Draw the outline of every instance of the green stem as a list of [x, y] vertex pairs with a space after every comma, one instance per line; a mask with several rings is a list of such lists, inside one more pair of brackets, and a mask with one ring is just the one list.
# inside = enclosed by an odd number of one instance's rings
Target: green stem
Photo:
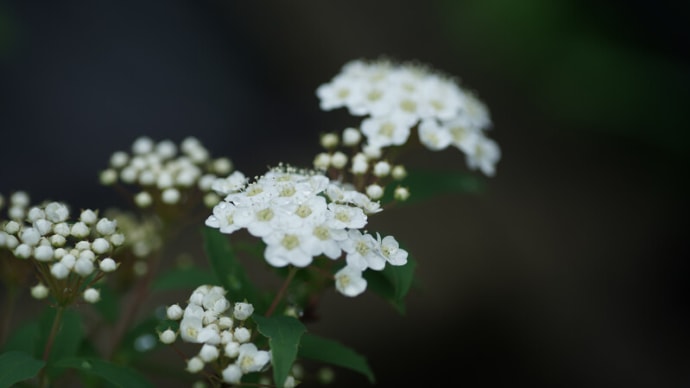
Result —
[[[52, 325], [44, 350], [42, 359], [47, 363], [53, 346], [61, 325], [62, 323], [62, 318], [65, 310], [65, 306], [59, 305], [57, 309]], [[47, 387], [49, 382], [46, 373], [46, 367], [44, 366], [40, 373], [39, 379], [41, 387]]]
[[297, 267], [291, 266], [287, 276], [280, 289], [273, 300], [271, 305], [267, 311], [265, 315], [266, 317], [270, 317], [273, 313], [284, 296], [287, 291], [288, 287], [295, 275], [297, 271]]

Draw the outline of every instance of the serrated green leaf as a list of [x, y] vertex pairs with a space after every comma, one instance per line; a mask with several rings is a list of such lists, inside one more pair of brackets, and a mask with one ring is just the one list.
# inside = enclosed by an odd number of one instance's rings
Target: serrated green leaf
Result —
[[288, 376], [291, 368], [296, 358], [302, 335], [307, 331], [302, 323], [294, 318], [286, 316], [265, 317], [258, 315], [254, 315], [253, 319], [257, 324], [257, 328], [260, 333], [269, 338], [269, 344], [272, 356], [273, 376], [277, 386], [283, 386], [285, 380]]
[[246, 300], [254, 304], [259, 302], [258, 293], [249, 280], [241, 263], [237, 260], [233, 250], [226, 236], [214, 228], [206, 227], [202, 229], [205, 251], [218, 282], [229, 292], [228, 296], [233, 302]]
[[217, 280], [214, 274], [208, 270], [195, 267], [187, 267], [183, 268], [174, 268], [159, 275], [152, 284], [152, 290], [156, 291], [160, 291], [184, 289], [194, 289], [199, 286], [205, 284], [214, 284]]
[[90, 358], [75, 357], [61, 360], [55, 364], [56, 367], [63, 368], [75, 369], [83, 373], [99, 377], [117, 387], [130, 388], [148, 388], [154, 386], [135, 370], [129, 367], [112, 363], [96, 358]]
[[[483, 182], [477, 177], [471, 174], [455, 171], [435, 171], [411, 170], [399, 186], [408, 187], [410, 192], [410, 196], [408, 200], [400, 203], [400, 205], [418, 203], [439, 195], [450, 193], [475, 193], [480, 192], [483, 188]], [[387, 190], [381, 202], [387, 203], [393, 200], [394, 190]]]
[[307, 333], [302, 338], [298, 354], [301, 357], [338, 366], [349, 369], [362, 374], [368, 379], [371, 384], [375, 384], [375, 377], [365, 357], [357, 353], [353, 350], [336, 341], [317, 336]]
[[10, 351], [0, 355], [0, 388], [10, 387], [19, 382], [32, 378], [38, 374], [45, 364], [45, 362], [35, 358], [31, 355], [25, 352], [19, 351]]

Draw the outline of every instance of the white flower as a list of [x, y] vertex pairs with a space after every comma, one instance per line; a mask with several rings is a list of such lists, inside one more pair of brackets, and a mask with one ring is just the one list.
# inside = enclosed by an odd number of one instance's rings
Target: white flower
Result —
[[361, 124], [362, 133], [367, 137], [368, 144], [378, 147], [397, 146], [407, 143], [410, 133], [410, 129], [413, 124], [408, 117], [401, 115], [392, 115], [394, 116], [372, 117], [364, 119]]
[[243, 327], [237, 327], [233, 332], [233, 336], [236, 341], [240, 343], [244, 343], [250, 340], [251, 336], [251, 333], [247, 328]]
[[266, 351], [259, 351], [254, 343], [246, 343], [241, 345], [240, 344], [237, 362], [242, 372], [246, 374], [247, 373], [259, 371], [270, 361], [270, 353]]
[[446, 148], [452, 143], [452, 137], [449, 131], [445, 128], [439, 125], [437, 121], [432, 119], [426, 119], [419, 124], [418, 133], [420, 141], [423, 144], [429, 149], [435, 151], [441, 150]]
[[383, 196], [384, 192], [383, 188], [380, 185], [376, 184], [372, 184], [366, 187], [366, 193], [370, 198], [375, 200], [379, 199]]
[[369, 268], [376, 270], [380, 270], [384, 268], [385, 264], [384, 258], [378, 254], [378, 243], [371, 234], [362, 234], [358, 229], [350, 229], [348, 239], [343, 241], [341, 245], [344, 251], [347, 252], [346, 261], [348, 265], [361, 271], [363, 271]]
[[117, 264], [113, 259], [108, 257], [109, 258], [105, 258], [100, 261], [99, 266], [100, 270], [104, 272], [112, 272], [117, 269]]
[[386, 261], [392, 265], [398, 266], [403, 265], [407, 263], [408, 252], [406, 250], [399, 248], [399, 244], [393, 236], [386, 236], [381, 240], [381, 236], [377, 234], [377, 239], [379, 243], [379, 251], [383, 256], [386, 260]]
[[312, 263], [313, 257], [308, 251], [308, 247], [303, 244], [304, 236], [300, 233], [289, 233], [280, 231], [267, 235], [264, 239], [267, 245], [264, 252], [264, 257], [269, 264], [275, 267], [283, 267], [291, 264], [300, 267], [304, 267]]
[[144, 191], [140, 191], [142, 192], [137, 193], [134, 198], [134, 201], [137, 206], [141, 208], [145, 208], [149, 206], [153, 203], [153, 199], [149, 192]]
[[356, 146], [361, 140], [362, 134], [358, 129], [349, 127], [345, 129], [342, 134], [342, 139], [343, 145], [348, 146]]
[[357, 268], [347, 265], [338, 271], [335, 275], [335, 286], [337, 291], [346, 296], [354, 297], [365, 291], [367, 286], [367, 281], [362, 276], [362, 272]]

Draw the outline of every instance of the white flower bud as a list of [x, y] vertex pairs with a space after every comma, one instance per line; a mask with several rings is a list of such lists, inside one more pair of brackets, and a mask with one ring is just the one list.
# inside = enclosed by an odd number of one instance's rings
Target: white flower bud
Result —
[[117, 268], [117, 264], [113, 259], [108, 257], [109, 258], [105, 258], [100, 261], [99, 266], [100, 270], [104, 272], [112, 272], [116, 270]]
[[77, 259], [76, 258], [73, 254], [69, 253], [63, 255], [60, 259], [60, 261], [64, 266], [70, 270], [73, 269]]
[[233, 317], [238, 320], [243, 321], [250, 317], [254, 311], [254, 307], [251, 303], [238, 302], [234, 304]]
[[60, 247], [64, 246], [66, 242], [66, 238], [64, 236], [57, 234], [53, 234], [55, 235], [50, 236], [50, 243], [55, 247]]
[[5, 226], [5, 232], [9, 233], [10, 234], [16, 234], [20, 229], [21, 225], [17, 222], [13, 220], [10, 220]]
[[92, 261], [88, 259], [80, 257], [76, 261], [74, 268], [74, 271], [83, 277], [88, 276], [92, 274], [94, 270], [94, 266]]
[[98, 218], [96, 212], [90, 209], [86, 209], [81, 212], [80, 217], [80, 221], [88, 225], [94, 224], [97, 220]]
[[409, 198], [410, 194], [409, 190], [405, 187], [397, 187], [394, 192], [394, 198], [399, 201], [405, 201]]
[[87, 237], [90, 233], [90, 229], [89, 228], [85, 223], [80, 221], [73, 224], [71, 230], [70, 229], [70, 234], [78, 238], [83, 238]]
[[138, 170], [135, 168], [131, 166], [127, 166], [120, 171], [120, 179], [124, 182], [130, 184], [136, 182], [138, 174]]
[[401, 180], [405, 178], [407, 176], [407, 172], [404, 166], [402, 165], [397, 165], [392, 169], [391, 173], [392, 177], [397, 180]]
[[105, 253], [110, 250], [110, 245], [109, 241], [104, 238], [100, 237], [94, 240], [91, 245], [93, 251], [97, 254], [101, 254]]
[[69, 216], [69, 208], [65, 204], [57, 202], [51, 202], [45, 207], [45, 211], [46, 217], [49, 221], [56, 223], [62, 222], [66, 221]]
[[43, 210], [41, 208], [37, 207], [33, 207], [28, 211], [27, 216], [27, 221], [33, 223], [40, 219], [44, 219], [45, 218], [45, 214]]
[[88, 260], [92, 262], [95, 260], [95, 253], [89, 249], [86, 249], [79, 252], [79, 259], [84, 259]]
[[124, 242], [125, 241], [125, 237], [124, 235], [120, 233], [116, 233], [116, 234], [111, 235], [109, 239], [112, 244], [117, 247], [117, 246], [121, 246]]
[[216, 205], [221, 201], [221, 199], [217, 194], [210, 192], [205, 195], [203, 199], [205, 206], [209, 208], [213, 208]]
[[157, 178], [157, 173], [151, 170], [144, 170], [140, 172], [138, 179], [138, 183], [142, 186], [150, 186], [154, 184], [156, 182]]
[[80, 252], [85, 250], [89, 250], [91, 248], [91, 244], [90, 242], [86, 240], [82, 240], [82, 241], [77, 242], [74, 248], [75, 250]]
[[232, 170], [233, 169], [233, 165], [230, 159], [223, 157], [216, 159], [213, 162], [213, 170], [216, 174], [221, 175], [225, 175], [229, 174]]
[[211, 174], [205, 174], [199, 179], [198, 184], [199, 189], [203, 191], [207, 191], [210, 190], [213, 184], [217, 178], [215, 175]]
[[199, 358], [201, 358], [204, 362], [208, 363], [213, 361], [217, 359], [219, 355], [219, 351], [217, 347], [213, 345], [205, 344], [204, 344], [200, 350], [198, 354]]
[[32, 249], [29, 245], [22, 243], [15, 248], [14, 252], [13, 252], [15, 257], [22, 259], [28, 259], [32, 254]]
[[192, 187], [196, 183], [197, 179], [201, 172], [195, 167], [188, 167], [179, 171], [177, 175], [174, 180], [173, 185], [177, 185], [181, 187]]
[[29, 245], [29, 246], [33, 246], [37, 245], [39, 241], [41, 236], [38, 230], [37, 230], [32, 227], [28, 227], [30, 228], [25, 228], [21, 233], [21, 234], [20, 238], [23, 243]]
[[344, 168], [348, 161], [348, 158], [346, 154], [340, 151], [336, 151], [331, 157], [331, 165], [336, 168], [340, 169]]
[[69, 274], [70, 270], [61, 262], [55, 262], [51, 267], [51, 273], [55, 278], [60, 279], [66, 279]]
[[366, 187], [366, 193], [368, 197], [374, 200], [380, 199], [383, 195], [384, 191], [382, 187], [380, 185], [376, 184], [372, 184]]
[[316, 155], [313, 162], [313, 166], [318, 169], [326, 169], [330, 166], [331, 160], [330, 161], [331, 158], [329, 154], [324, 152], [325, 153], [320, 153]]
[[132, 152], [137, 155], [146, 154], [152, 152], [154, 148], [154, 143], [152, 139], [146, 136], [141, 136], [136, 139], [132, 145]]
[[96, 229], [99, 234], [103, 236], [107, 236], [112, 234], [115, 232], [117, 225], [117, 220], [110, 220], [106, 218], [101, 218], [96, 225]]
[[45, 262], [52, 261], [54, 257], [54, 251], [51, 245], [41, 245], [37, 247], [36, 247], [34, 251], [34, 257], [36, 260]]
[[222, 372], [223, 381], [232, 384], [239, 384], [243, 375], [240, 366], [236, 365], [238, 364], [233, 363], [227, 366]]
[[53, 227], [53, 233], [66, 237], [70, 236], [70, 225], [65, 222], [59, 222], [61, 223], [54, 224]]
[[221, 316], [218, 321], [218, 324], [219, 328], [224, 329], [229, 329], [233, 327], [233, 322], [232, 318], [225, 316]]
[[172, 304], [174, 305], [169, 306], [166, 311], [167, 318], [173, 320], [177, 320], [181, 319], [183, 315], [183, 311], [181, 307], [177, 304]]
[[346, 146], [354, 146], [358, 144], [361, 140], [362, 135], [358, 129], [354, 128], [347, 128], [343, 131], [342, 136], [343, 144]]
[[240, 343], [244, 343], [248, 341], [251, 337], [251, 333], [247, 328], [243, 327], [239, 327], [234, 330], [233, 335], [236, 341]]
[[145, 208], [151, 205], [153, 201], [151, 196], [148, 192], [144, 191], [142, 191], [135, 195], [134, 200], [135, 204], [139, 207], [141, 208]]
[[159, 339], [162, 343], [166, 344], [170, 344], [176, 341], [177, 336], [176, 332], [170, 329], [166, 329], [166, 330], [159, 334]]
[[111, 155], [110, 160], [110, 166], [117, 169], [124, 167], [129, 161], [129, 156], [126, 152], [122, 151], [116, 151]]
[[171, 173], [167, 171], [161, 171], [158, 176], [156, 180], [156, 184], [159, 189], [164, 189], [169, 188], [173, 186], [175, 182]]
[[13, 206], [23, 207], [23, 208], [28, 206], [30, 201], [30, 197], [29, 196], [26, 192], [22, 191], [18, 191], [13, 193], [10, 197], [10, 204]]
[[52, 222], [45, 219], [39, 219], [34, 222], [34, 226], [39, 233], [43, 236], [51, 232], [53, 224]]
[[231, 341], [227, 342], [224, 348], [224, 354], [230, 358], [234, 358], [238, 356], [239, 352], [240, 342]]
[[362, 152], [366, 155], [368, 159], [378, 159], [380, 158], [382, 154], [382, 148], [376, 145], [367, 144], [362, 148]]
[[351, 171], [355, 174], [365, 174], [368, 168], [368, 162], [366, 156], [362, 153], [358, 153], [353, 157]]
[[49, 290], [46, 286], [41, 283], [40, 283], [33, 287], [32, 287], [30, 291], [33, 298], [38, 299], [42, 299], [46, 298], [49, 294]]
[[11, 206], [8, 210], [8, 215], [10, 219], [15, 220], [23, 220], [25, 216], [25, 210], [23, 207], [17, 206]]
[[388, 175], [390, 173], [391, 169], [391, 168], [390, 164], [386, 161], [379, 161], [374, 165], [373, 174], [379, 177], [384, 177]]
[[167, 204], [175, 204], [179, 202], [180, 198], [180, 191], [174, 188], [169, 188], [167, 189], [166, 189], [162, 192], [161, 197], [162, 201]]
[[327, 133], [322, 135], [320, 139], [321, 145], [324, 149], [329, 149], [337, 147], [339, 141], [338, 136], [334, 133]]
[[13, 249], [19, 245], [19, 241], [18, 240], [15, 236], [8, 234], [6, 234], [5, 237], [5, 244], [4, 242], [5, 247], [10, 248], [8, 249]]
[[117, 176], [117, 171], [113, 169], [106, 169], [102, 171], [101, 171], [99, 175], [99, 180], [102, 185], [107, 186], [113, 185], [113, 184], [117, 182], [118, 174]]
[[186, 370], [191, 373], [197, 373], [201, 371], [204, 367], [204, 363], [202, 359], [197, 356], [195, 356], [188, 360], [187, 363]]
[[84, 300], [89, 303], [95, 303], [99, 301], [100, 299], [100, 292], [96, 289], [92, 288], [88, 288], [84, 291], [83, 296]]

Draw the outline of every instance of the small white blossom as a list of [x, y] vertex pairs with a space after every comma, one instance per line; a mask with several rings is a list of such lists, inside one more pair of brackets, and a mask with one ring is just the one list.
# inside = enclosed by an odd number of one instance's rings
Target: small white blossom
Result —
[[204, 363], [202, 359], [197, 356], [195, 356], [188, 360], [187, 363], [186, 370], [191, 373], [197, 373], [204, 369]]
[[107, 273], [108, 272], [112, 272], [117, 269], [117, 264], [113, 259], [108, 257], [109, 258], [105, 258], [100, 261], [99, 266], [100, 270]]
[[233, 363], [228, 365], [222, 372], [223, 381], [232, 384], [238, 384], [241, 380], [243, 374], [239, 366]]
[[249, 318], [254, 312], [254, 308], [252, 304], [243, 302], [237, 302], [234, 306], [233, 313], [233, 317], [238, 320], [243, 321]]
[[151, 195], [146, 191], [141, 191], [134, 196], [134, 201], [137, 206], [141, 208], [146, 208], [150, 206], [153, 202], [153, 199]]
[[213, 345], [205, 344], [204, 344], [200, 350], [198, 354], [198, 357], [207, 363], [211, 362], [217, 359], [219, 355], [219, 351], [217, 347]]
[[183, 311], [181, 307], [177, 304], [169, 305], [166, 311], [167, 318], [173, 320], [177, 320], [181, 319], [183, 315]]
[[42, 299], [46, 298], [49, 294], [49, 290], [44, 284], [40, 283], [31, 288], [31, 295], [36, 299]]
[[349, 127], [351, 128], [347, 128], [343, 131], [342, 138], [343, 144], [346, 146], [356, 146], [361, 140], [362, 134], [358, 129]]
[[367, 281], [363, 278], [360, 270], [349, 265], [344, 267], [335, 274], [335, 286], [337, 291], [346, 296], [354, 297], [365, 291], [367, 286]]

